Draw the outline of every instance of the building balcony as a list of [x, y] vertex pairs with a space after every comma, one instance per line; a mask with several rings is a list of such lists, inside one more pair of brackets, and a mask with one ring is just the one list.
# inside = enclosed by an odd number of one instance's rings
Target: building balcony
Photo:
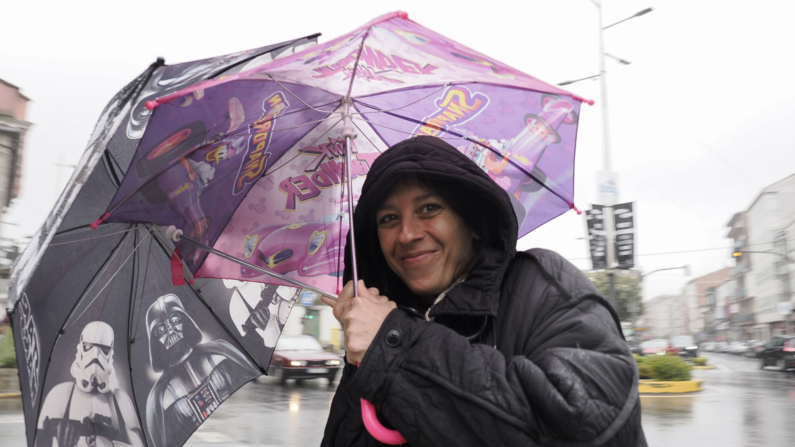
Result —
[[748, 323], [753, 321], [753, 314], [749, 313], [743, 313], [741, 314], [736, 314], [731, 317], [731, 321], [734, 323]]
[[743, 298], [746, 297], [747, 293], [747, 289], [743, 288], [743, 289], [736, 289], [733, 296], [735, 300], [738, 300]]

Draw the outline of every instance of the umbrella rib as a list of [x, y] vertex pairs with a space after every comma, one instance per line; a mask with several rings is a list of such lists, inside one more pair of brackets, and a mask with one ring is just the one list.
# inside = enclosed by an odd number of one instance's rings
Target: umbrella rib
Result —
[[[175, 165], [180, 158], [184, 158], [199, 150], [231, 137], [250, 136], [254, 134], [242, 132], [249, 132], [252, 126], [245, 126], [247, 127], [226, 134], [221, 138], [215, 139], [209, 142], [198, 145], [184, 152], [184, 153], [167, 164], [146, 181], [137, 187], [110, 209], [106, 213], [112, 213], [128, 200], [141, 190], [145, 186]], [[291, 112], [274, 116], [270, 118], [271, 122], [287, 116], [305, 111], [307, 109], [302, 109]], [[304, 126], [319, 123], [326, 119], [308, 123], [284, 130], [288, 130]], [[275, 132], [275, 129], [270, 132]]]
[[[479, 145], [489, 150], [499, 156], [504, 157], [504, 154], [501, 154], [489, 145], [483, 143], [477, 140], [458, 133], [449, 129], [441, 129], [437, 126], [428, 123], [424, 121], [402, 116], [391, 112], [383, 112], [388, 115], [414, 123], [438, 129], [443, 132], [456, 136], [460, 138]], [[546, 183], [541, 181], [525, 169], [508, 158], [506, 161], [523, 173], [538, 183], [543, 187], [552, 193], [568, 205], [571, 209], [575, 208], [573, 203], [564, 198], [561, 194], [549, 187]], [[376, 125], [381, 125], [378, 123], [371, 122]], [[367, 123], [371, 123], [369, 119]], [[420, 135], [418, 134], [410, 134], [413, 135]], [[387, 126], [382, 126], [387, 128]]]
[[[303, 154], [299, 153], [292, 158], [287, 161], [281, 165], [267, 172], [263, 176], [263, 178], [268, 176], [272, 174], [288, 164]], [[313, 141], [310, 145], [314, 145], [315, 144], [330, 131], [342, 121], [340, 118], [336, 123], [329, 127], [326, 131]]]
[[[65, 245], [78, 242], [82, 242], [90, 240], [98, 239], [110, 236], [129, 232], [137, 230], [139, 228], [136, 227], [117, 232], [110, 233], [98, 236], [81, 239], [72, 241], [57, 243], [49, 243], [49, 247]], [[53, 237], [57, 237], [57, 235]]]
[[362, 38], [362, 40], [355, 60], [352, 74], [345, 100], [350, 103], [353, 84], [355, 80], [361, 54], [363, 50], [365, 41], [370, 34], [370, 27], [365, 33]]
[[[133, 250], [119, 267], [113, 274], [105, 284], [97, 293], [93, 299], [86, 305], [81, 313], [73, 320], [72, 324], [65, 328], [64, 330], [67, 330], [74, 326], [80, 318], [96, 300], [99, 296], [112, 281], [115, 277], [127, 263], [134, 253], [135, 253], [146, 238], [144, 238], [137, 244]], [[78, 303], [82, 301], [82, 297], [78, 301]]]
[[[70, 309], [69, 314], [63, 324], [53, 344], [47, 361], [50, 362], [55, 346], [60, 338], [61, 333], [65, 331], [64, 327], [71, 317], [74, 310], [83, 298], [83, 296], [81, 296]], [[114, 248], [113, 254], [105, 261], [104, 265], [107, 266], [107, 263], [111, 261], [119, 252], [119, 248], [126, 238], [125, 235]], [[41, 407], [44, 392], [40, 392], [37, 405], [33, 408], [38, 408], [38, 412], [36, 414], [36, 421], [40, 417]], [[106, 269], [105, 267], [102, 271], [95, 274], [93, 279], [89, 288], [93, 287], [94, 280], [100, 276]], [[46, 381], [47, 375], [49, 368], [44, 371], [41, 382], [42, 386]], [[38, 430], [34, 435], [34, 444], [38, 434]]]
[[273, 81], [283, 89], [285, 90], [302, 103], [309, 108], [316, 111], [324, 113], [340, 113], [333, 110], [329, 111], [323, 110], [318, 109], [310, 105], [303, 100], [277, 80], [274, 78], [272, 74], [267, 74], [269, 78]]
[[390, 109], [379, 109], [375, 107], [369, 105], [361, 101], [355, 101], [369, 108], [376, 109], [371, 112], [361, 112], [351, 114], [353, 115], [361, 115], [379, 113], [383, 113], [402, 109], [408, 107], [426, 99], [429, 97], [435, 95], [452, 84], [449, 82], [444, 84], [438, 89], [414, 101], [404, 105]]
[[[238, 340], [231, 331], [215, 312], [203, 296], [195, 281], [193, 283], [189, 283], [190, 288], [220, 325], [231, 339], [236, 342], [252, 363], [254, 365], [259, 369], [259, 371], [267, 375], [267, 369], [260, 365], [242, 344]], [[154, 235], [159, 245], [166, 255], [169, 256], [169, 251], [175, 252], [177, 248], [171, 249], [170, 246], [163, 241], [161, 235], [156, 231], [149, 229], [150, 233]], [[183, 267], [187, 268], [183, 260], [181, 260]]]
[[[135, 341], [135, 337], [131, 337], [131, 328], [137, 335], [137, 317], [134, 317], [134, 325], [128, 326], [127, 337], [127, 351], [130, 376], [130, 385], [132, 397], [137, 417], [141, 421], [141, 416], [137, 401], [134, 382], [132, 379], [132, 374], [133, 370], [132, 365], [132, 345]], [[142, 304], [145, 291], [146, 280], [148, 273], [149, 260], [151, 256], [152, 243], [154, 239], [152, 238], [150, 241], [148, 249], [146, 267], [144, 275], [144, 282], [141, 293], [141, 304]], [[131, 295], [130, 308], [134, 308], [135, 298], [137, 295], [137, 281], [135, 281], [135, 292]], [[142, 429], [140, 435], [145, 445], [148, 445], [145, 434], [144, 434]], [[132, 261], [135, 263], [138, 257], [136, 254], [136, 260]], [[140, 312], [141, 306], [139, 306], [138, 311]], [[129, 309], [128, 312], [130, 312], [134, 309]]]
[[[152, 244], [155, 238], [151, 238], [150, 241], [147, 255], [147, 259], [144, 274], [143, 283], [140, 295], [139, 305], [137, 309], [133, 314], [133, 318], [131, 328], [137, 336], [137, 326], [140, 319], [140, 312], [142, 308], [143, 300], [145, 293], [145, 288], [148, 277], [148, 271], [149, 263], [151, 256]], [[135, 336], [130, 337], [130, 334], [128, 330], [128, 339], [130, 339], [134, 342], [136, 338]], [[132, 298], [134, 304], [135, 299], [138, 294], [136, 289], [136, 291]]]
[[309, 290], [336, 299], [338, 295], [329, 293], [285, 276], [259, 267], [239, 259], [233, 256], [215, 249], [183, 235], [181, 235], [179, 240], [183, 240], [197, 247], [215, 255], [251, 269], [261, 273], [291, 284], [296, 287]]
[[354, 121], [353, 124], [359, 131], [368, 141], [379, 153], [383, 153], [362, 130]]

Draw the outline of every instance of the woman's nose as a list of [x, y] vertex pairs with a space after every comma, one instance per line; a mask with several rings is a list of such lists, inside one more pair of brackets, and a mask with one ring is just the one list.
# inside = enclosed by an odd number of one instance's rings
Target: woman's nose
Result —
[[412, 218], [404, 219], [401, 223], [401, 231], [399, 237], [399, 242], [404, 243], [410, 243], [422, 238], [424, 234], [420, 224], [416, 219]]

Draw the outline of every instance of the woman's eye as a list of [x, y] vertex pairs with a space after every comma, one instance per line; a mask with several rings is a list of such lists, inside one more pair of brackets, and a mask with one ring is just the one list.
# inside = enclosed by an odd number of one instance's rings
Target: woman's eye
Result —
[[440, 205], [436, 204], [426, 204], [422, 206], [420, 211], [425, 214], [430, 214], [438, 211], [442, 208]]
[[378, 219], [378, 224], [381, 225], [385, 225], [390, 223], [396, 220], [397, 218], [398, 217], [393, 214], [389, 214], [389, 215], [382, 216], [382, 217]]

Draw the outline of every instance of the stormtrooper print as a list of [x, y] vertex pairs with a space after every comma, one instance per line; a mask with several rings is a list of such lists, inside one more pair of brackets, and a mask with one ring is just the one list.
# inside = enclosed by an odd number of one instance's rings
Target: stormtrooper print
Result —
[[114, 331], [110, 325], [101, 321], [89, 322], [83, 329], [76, 350], [75, 359], [71, 365], [70, 372], [74, 381], [61, 383], [52, 388], [46, 397], [39, 418], [35, 446], [79, 447], [120, 446], [144, 446], [143, 434], [132, 402], [128, 394], [118, 386], [113, 364], [114, 346]]

